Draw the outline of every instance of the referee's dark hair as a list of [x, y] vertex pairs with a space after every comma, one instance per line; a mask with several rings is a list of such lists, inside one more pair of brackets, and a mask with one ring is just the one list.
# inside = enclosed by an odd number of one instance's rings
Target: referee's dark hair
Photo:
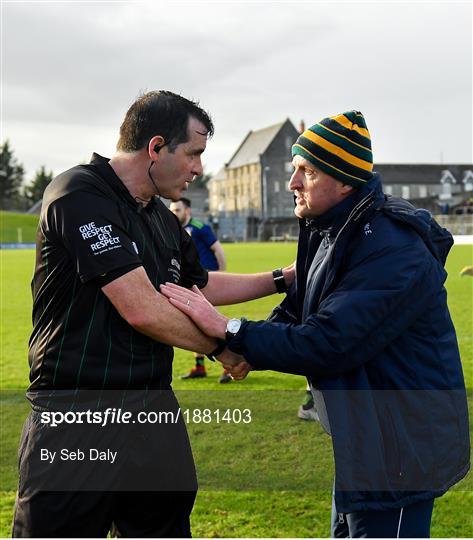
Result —
[[191, 208], [191, 200], [185, 197], [182, 197], [177, 200], [181, 202], [182, 202], [185, 207], [190, 208]]
[[117, 151], [134, 152], [144, 148], [152, 137], [159, 135], [163, 137], [170, 153], [173, 153], [178, 145], [188, 140], [188, 133], [187, 129], [189, 118], [193, 117], [202, 123], [206, 128], [208, 138], [214, 134], [214, 126], [209, 114], [196, 103], [170, 91], [161, 90], [148, 92], [140, 95], [127, 111], [125, 118], [120, 128], [120, 135], [117, 145]]

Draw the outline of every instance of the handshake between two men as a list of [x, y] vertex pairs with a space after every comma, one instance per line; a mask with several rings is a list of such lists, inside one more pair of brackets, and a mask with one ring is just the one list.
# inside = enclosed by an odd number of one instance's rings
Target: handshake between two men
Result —
[[[218, 342], [222, 344], [222, 350], [217, 359], [221, 362], [223, 366], [232, 376], [236, 380], [243, 380], [253, 368], [245, 359], [242, 355], [230, 351], [227, 347], [223, 347], [224, 342], [237, 334], [240, 329], [242, 323], [242, 319], [230, 319], [222, 314], [209, 302], [201, 291], [194, 285], [191, 290], [172, 283], [167, 283], [160, 286], [160, 292], [169, 299], [170, 303], [190, 318], [201, 331], [210, 337], [216, 338]], [[291, 269], [291, 278], [293, 278], [294, 268], [295, 264]]]

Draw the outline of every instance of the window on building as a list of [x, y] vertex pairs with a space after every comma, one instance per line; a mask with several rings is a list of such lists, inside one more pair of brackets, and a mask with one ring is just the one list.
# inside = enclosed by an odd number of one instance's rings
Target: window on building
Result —
[[274, 191], [275, 193], [279, 193], [280, 189], [280, 186], [279, 181], [275, 181], [274, 184]]
[[291, 161], [287, 161], [289, 162], [285, 162], [285, 172], [293, 174], [292, 173], [294, 169], [294, 168]]
[[465, 191], [472, 191], [473, 189], [473, 171], [469, 170], [465, 170], [464, 173], [462, 181], [463, 182]]
[[409, 199], [410, 197], [410, 187], [408, 186], [402, 186], [402, 192], [401, 197], [404, 199]]
[[384, 185], [383, 187], [384, 193], [388, 195], [392, 195], [393, 193], [393, 186], [391, 185]]
[[427, 186], [425, 185], [419, 185], [419, 198], [426, 198], [428, 195]]
[[452, 184], [450, 183], [445, 183], [442, 185], [442, 189], [441, 198], [451, 198], [452, 194]]

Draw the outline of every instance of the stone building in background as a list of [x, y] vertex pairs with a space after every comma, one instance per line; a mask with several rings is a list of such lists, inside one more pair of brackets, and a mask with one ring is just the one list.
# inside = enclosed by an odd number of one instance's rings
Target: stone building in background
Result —
[[[249, 132], [228, 162], [207, 184], [210, 220], [218, 231], [219, 238], [224, 241], [295, 239], [298, 234], [298, 224], [293, 212], [294, 206], [292, 193], [288, 189], [288, 183], [292, 173], [291, 156], [291, 146], [304, 128], [303, 121], [298, 131], [287, 118], [285, 121], [266, 128]], [[444, 214], [439, 220], [456, 234], [473, 234], [473, 164], [377, 164], [375, 155], [375, 171], [381, 174], [385, 192], [411, 201], [415, 206], [425, 208], [437, 215]]]
[[209, 197], [209, 209], [214, 223], [218, 223], [220, 239], [240, 240], [267, 239], [272, 236], [277, 236], [282, 230], [286, 231], [293, 226], [293, 235], [297, 234], [297, 224], [293, 217], [293, 197], [287, 186], [292, 173], [291, 156], [291, 147], [299, 133], [290, 120], [286, 119], [282, 122], [262, 129], [249, 132], [228, 162], [208, 183]]

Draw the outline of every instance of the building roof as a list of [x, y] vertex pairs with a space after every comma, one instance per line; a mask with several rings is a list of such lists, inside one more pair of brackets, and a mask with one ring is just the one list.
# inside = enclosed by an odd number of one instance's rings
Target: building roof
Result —
[[217, 173], [212, 176], [208, 182], [209, 185], [211, 183], [225, 181], [226, 178], [225, 169], [222, 167]]
[[403, 164], [399, 163], [391, 164], [383, 164], [374, 164], [374, 171], [380, 173], [383, 183], [388, 184], [440, 184], [444, 171], [448, 170], [454, 178], [457, 184], [461, 185], [469, 170], [473, 169], [473, 165], [469, 164], [424, 164], [420, 163], [412, 164]]
[[227, 168], [234, 168], [249, 164], [259, 163], [260, 159], [260, 155], [264, 153], [277, 134], [288, 119], [284, 120], [286, 121], [258, 130], [249, 132], [241, 144], [227, 164]]

